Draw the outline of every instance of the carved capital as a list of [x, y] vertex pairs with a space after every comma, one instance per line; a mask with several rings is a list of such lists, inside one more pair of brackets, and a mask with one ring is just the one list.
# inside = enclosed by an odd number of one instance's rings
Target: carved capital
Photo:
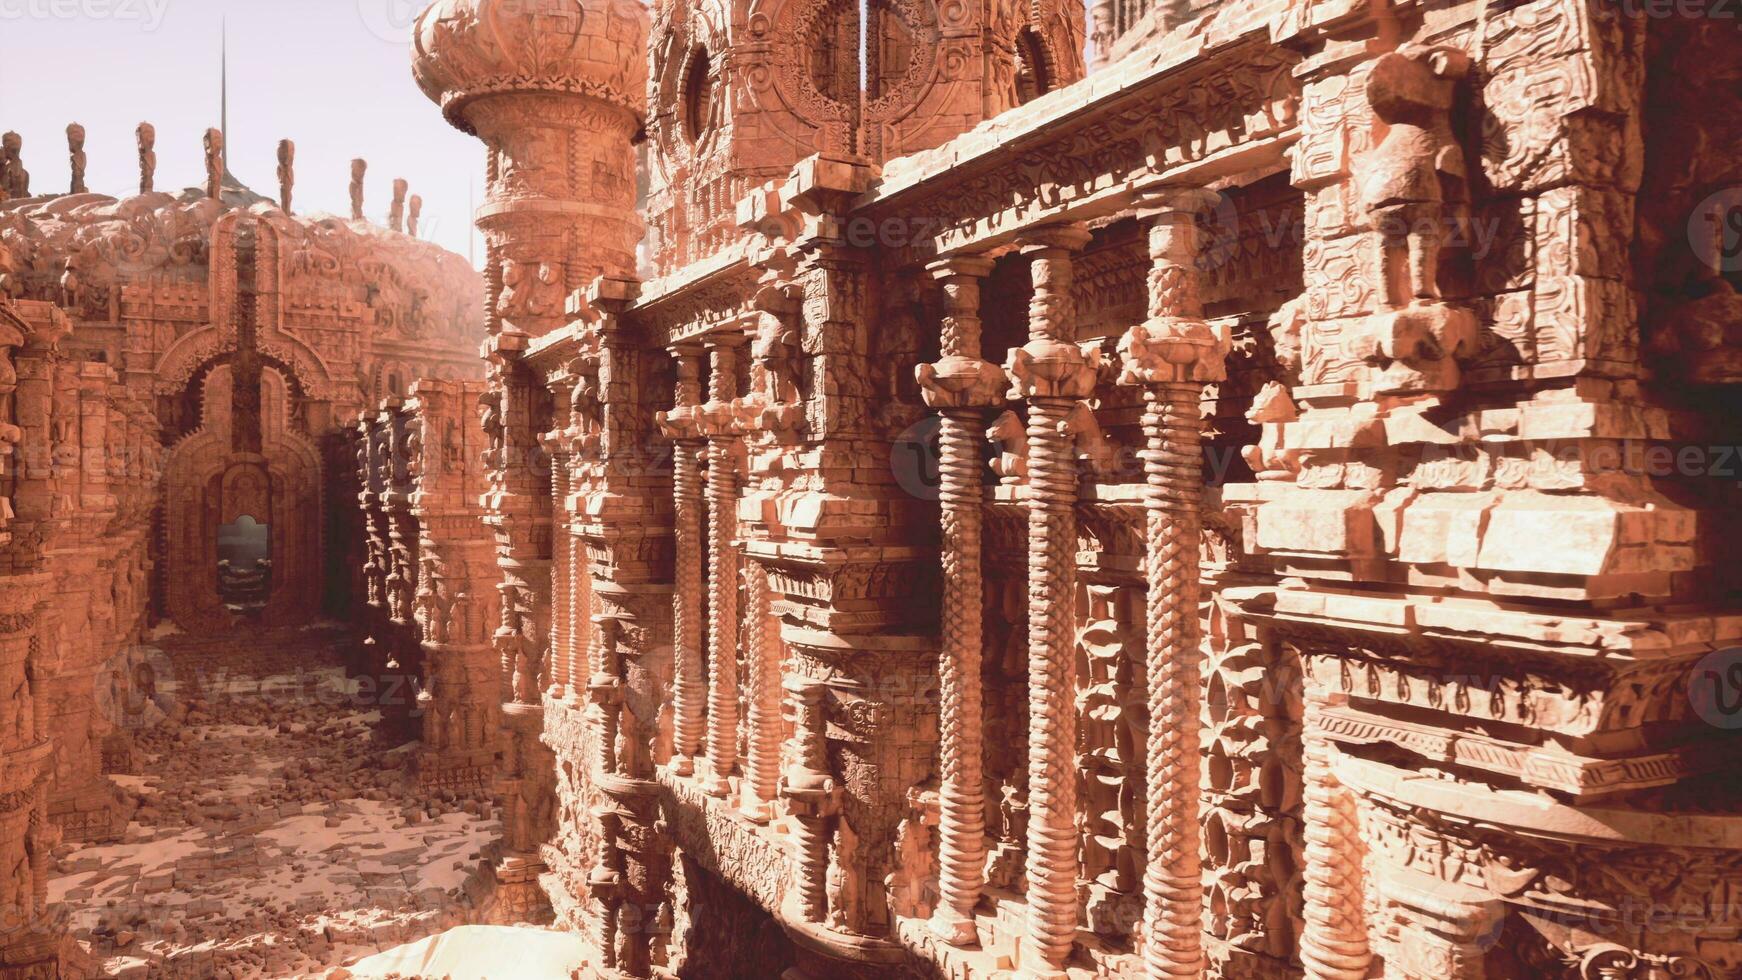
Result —
[[1133, 327], [1121, 338], [1118, 349], [1122, 368], [1118, 383], [1126, 385], [1148, 385], [1170, 383], [1217, 383], [1226, 379], [1225, 361], [1231, 347], [1231, 335], [1226, 327], [1214, 327], [1200, 320], [1160, 318]]
[[999, 403], [1007, 379], [1003, 371], [991, 363], [972, 357], [948, 356], [935, 363], [917, 365], [915, 373], [926, 404], [933, 408], [969, 408], [988, 407]]
[[1023, 254], [1053, 252], [1075, 253], [1086, 247], [1092, 239], [1092, 233], [1084, 225], [1074, 224], [1050, 225], [1024, 231], [1020, 233]]

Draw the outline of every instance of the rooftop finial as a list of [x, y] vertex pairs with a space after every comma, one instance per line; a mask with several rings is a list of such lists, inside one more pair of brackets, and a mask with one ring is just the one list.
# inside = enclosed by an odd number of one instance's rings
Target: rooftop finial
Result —
[[154, 179], [157, 162], [155, 147], [156, 134], [154, 126], [148, 122], [140, 122], [136, 128], [140, 180], [138, 192], [142, 195], [154, 192]]
[[350, 193], [352, 216], [353, 220], [364, 220], [363, 204], [364, 200], [364, 179], [367, 168], [367, 161], [361, 158], [351, 160], [351, 174]]
[[288, 139], [279, 140], [277, 149], [278, 163], [277, 171], [280, 191], [280, 207], [287, 214], [292, 213], [292, 195], [295, 175], [294, 171], [295, 143]]
[[88, 192], [85, 181], [87, 158], [85, 149], [86, 131], [82, 125], [75, 122], [69, 124], [66, 129], [71, 175], [69, 194], [82, 194]]
[[393, 195], [390, 207], [388, 222], [390, 228], [396, 232], [402, 232], [404, 228], [404, 212], [406, 197], [408, 190], [408, 181], [403, 178], [396, 178], [393, 182]]
[[0, 191], [10, 198], [22, 198], [29, 197], [29, 173], [23, 167], [21, 157], [22, 137], [16, 132], [9, 131], [0, 137]]
[[214, 200], [220, 199], [223, 175], [225, 171], [224, 152], [224, 138], [221, 129], [208, 128], [203, 139], [205, 154], [206, 178], [206, 192], [208, 197]]

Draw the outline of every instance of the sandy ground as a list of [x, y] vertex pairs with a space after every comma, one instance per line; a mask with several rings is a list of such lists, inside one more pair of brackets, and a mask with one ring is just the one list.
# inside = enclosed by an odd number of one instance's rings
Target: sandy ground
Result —
[[352, 965], [341, 975], [349, 980], [382, 980], [393, 977], [441, 977], [450, 980], [569, 980], [572, 976], [589, 977], [596, 975], [586, 967], [588, 948], [585, 938], [575, 933], [562, 933], [521, 926], [512, 927], [471, 925], [457, 927], [444, 933], [368, 957]]
[[336, 650], [345, 635], [325, 626], [214, 638], [162, 636], [141, 657], [156, 678], [157, 697], [125, 714], [134, 736], [136, 773], [115, 778], [138, 806], [123, 842], [59, 848], [50, 900], [66, 904], [75, 937], [86, 942], [111, 973], [126, 977], [325, 977], [333, 968], [471, 920], [463, 885], [501, 829], [486, 798], [420, 793], [409, 774], [413, 744], [393, 745], [379, 733], [380, 703], [345, 678]]

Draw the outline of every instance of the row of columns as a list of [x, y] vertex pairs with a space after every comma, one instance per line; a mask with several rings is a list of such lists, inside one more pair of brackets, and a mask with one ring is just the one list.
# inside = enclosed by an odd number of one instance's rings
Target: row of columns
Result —
[[[1015, 393], [1028, 401], [1029, 803], [1027, 870], [1029, 919], [1018, 962], [1024, 977], [1063, 978], [1078, 928], [1074, 612], [1078, 438], [1093, 421], [1082, 401], [1094, 392], [1100, 351], [1077, 346], [1070, 296], [1073, 257], [1091, 238], [1081, 226], [1053, 226], [1025, 235], [1034, 287], [1027, 344], [1013, 352], [1004, 373], [981, 359], [979, 293], [993, 263], [980, 256], [953, 257], [932, 264], [946, 296], [940, 360], [917, 371], [927, 402], [941, 413], [939, 461], [944, 594], [939, 672], [940, 742], [939, 901], [932, 926], [943, 940], [963, 947], [977, 942], [974, 912], [984, 886], [985, 808], [982, 772], [981, 607], [981, 433], [1007, 373]], [[1198, 811], [1199, 673], [1199, 562], [1203, 385], [1222, 380], [1227, 341], [1204, 322], [1197, 290], [1197, 213], [1208, 204], [1208, 194], [1169, 191], [1146, 198], [1139, 211], [1150, 242], [1149, 319], [1121, 338], [1122, 383], [1144, 389], [1148, 689], [1147, 838], [1144, 963], [1150, 978], [1199, 976], [1202, 970]]]

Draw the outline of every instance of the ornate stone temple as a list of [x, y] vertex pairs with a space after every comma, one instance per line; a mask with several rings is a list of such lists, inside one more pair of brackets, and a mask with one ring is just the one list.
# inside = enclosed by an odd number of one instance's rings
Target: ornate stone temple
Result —
[[[1732, 232], [1742, 49], [1721, 19], [1645, 18], [1601, 2], [1028, 3], [439, 0], [415, 24], [414, 76], [450, 122], [488, 147], [486, 362], [478, 433], [450, 414], [474, 389], [431, 389], [420, 458], [485, 439], [480, 497], [500, 576], [495, 597], [473, 532], [427, 590], [425, 638], [500, 668], [508, 826], [496, 869], [506, 908], [588, 934], [611, 977], [1724, 977], [1742, 975], [1742, 801], [1724, 776], [1738, 639], [1737, 563], [1714, 544], [1734, 537], [1738, 311]], [[403, 416], [381, 416], [370, 437], [391, 445]]]
[[[78, 975], [46, 900], [52, 852], [58, 845], [120, 838], [132, 806], [105, 773], [133, 771], [125, 715], [142, 635], [160, 620], [196, 633], [247, 624], [293, 623], [343, 610], [351, 579], [344, 527], [355, 522], [355, 471], [348, 440], [361, 408], [404, 397], [419, 376], [459, 385], [476, 376], [483, 283], [462, 259], [425, 242], [361, 221], [293, 215], [226, 178], [221, 134], [207, 132], [205, 186], [177, 194], [155, 191], [155, 129], [139, 126], [140, 191], [123, 199], [83, 191], [83, 128], [69, 127], [74, 192], [0, 199], [0, 442], [5, 448], [0, 511], [0, 884], [0, 977]], [[7, 134], [8, 170], [18, 170], [16, 136]], [[232, 557], [231, 545], [248, 530], [258, 539]], [[293, 173], [280, 170], [286, 205]]]
[[[1742, 977], [1742, 793], [1726, 775], [1742, 718], [1737, 384], [1742, 382], [1742, 47], [1726, 17], [1658, 16], [1606, 0], [974, 0], [436, 0], [413, 26], [412, 75], [448, 122], [487, 148], [481, 288], [432, 248], [358, 221], [296, 219], [223, 183], [221, 134], [209, 134], [207, 191], [114, 200], [79, 194], [0, 204], [10, 520], [0, 603], [0, 694], [17, 689], [0, 742], [0, 886], [17, 915], [0, 921], [0, 963], [62, 963], [40, 871], [56, 837], [110, 827], [101, 769], [127, 751], [78, 695], [155, 608], [185, 627], [343, 611], [356, 625], [355, 670], [417, 694], [380, 723], [418, 741], [404, 776], [429, 801], [489, 793], [502, 837], [476, 855], [474, 919], [584, 936], [583, 978], [1651, 980]], [[269, 563], [217, 569], [215, 543], [244, 516], [271, 525]], [[10, 139], [0, 185], [29, 184]]]

